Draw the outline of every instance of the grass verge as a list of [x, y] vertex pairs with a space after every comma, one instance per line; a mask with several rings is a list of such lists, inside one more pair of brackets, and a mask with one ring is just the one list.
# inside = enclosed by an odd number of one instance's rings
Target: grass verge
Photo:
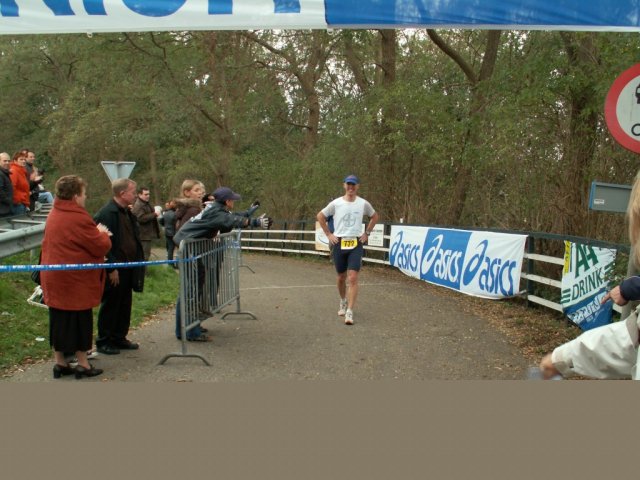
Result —
[[[48, 311], [28, 304], [26, 300], [35, 288], [29, 273], [1, 273], [0, 281], [0, 374], [19, 364], [33, 363], [44, 358], [50, 358], [52, 354], [49, 344]], [[140, 325], [147, 317], [166, 305], [174, 303], [178, 294], [179, 280], [175, 270], [164, 265], [149, 268], [145, 282], [145, 292], [133, 294], [132, 327]], [[30, 254], [24, 253], [3, 259], [3, 264], [23, 265], [31, 263]], [[97, 316], [98, 308], [94, 308], [94, 327]]]

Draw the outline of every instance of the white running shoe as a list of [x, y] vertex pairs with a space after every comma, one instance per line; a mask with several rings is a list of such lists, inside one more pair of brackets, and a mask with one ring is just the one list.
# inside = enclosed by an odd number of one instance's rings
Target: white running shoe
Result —
[[347, 309], [346, 311], [345, 318], [345, 324], [348, 325], [353, 325], [353, 313], [351, 309]]
[[340, 316], [344, 316], [347, 310], [347, 304], [348, 306], [347, 299], [341, 299], [339, 307], [338, 314]]

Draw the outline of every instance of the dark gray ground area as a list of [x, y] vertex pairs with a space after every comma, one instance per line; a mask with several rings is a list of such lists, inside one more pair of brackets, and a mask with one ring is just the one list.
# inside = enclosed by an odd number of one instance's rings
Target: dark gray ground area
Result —
[[[167, 354], [181, 351], [181, 344], [174, 336], [174, 309], [163, 310], [130, 333], [130, 338], [142, 345], [138, 351], [126, 351], [114, 356], [100, 355], [91, 362], [105, 371], [103, 375], [81, 381], [150, 382], [253, 382], [265, 380], [382, 380], [386, 379], [429, 380], [525, 379], [529, 363], [518, 349], [501, 333], [494, 329], [486, 319], [465, 312], [459, 307], [460, 295], [432, 294], [419, 282], [391, 269], [365, 264], [360, 275], [360, 292], [354, 312], [355, 325], [347, 327], [337, 313], [339, 300], [335, 283], [335, 271], [327, 259], [313, 260], [256, 254], [244, 254], [243, 262], [255, 271], [241, 267], [241, 308], [256, 314], [257, 321], [245, 316], [230, 316], [222, 320], [220, 313], [202, 323], [214, 339], [208, 343], [188, 342], [187, 353], [199, 353], [211, 363], [210, 367], [197, 358], [170, 358], [163, 366], [157, 363]], [[38, 382], [53, 381], [51, 371], [53, 363], [49, 361], [28, 366], [3, 380], [11, 382]], [[55, 382], [77, 381], [70, 376]], [[235, 311], [235, 304], [225, 308], [224, 312]]]

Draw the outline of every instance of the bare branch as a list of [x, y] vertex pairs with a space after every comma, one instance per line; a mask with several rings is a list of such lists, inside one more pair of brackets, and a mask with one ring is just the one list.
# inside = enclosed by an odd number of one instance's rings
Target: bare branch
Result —
[[460, 54], [456, 51], [441, 37], [432, 29], [427, 29], [427, 33], [430, 38], [436, 45], [459, 66], [472, 85], [476, 85], [478, 81], [477, 77], [471, 66], [464, 60]]

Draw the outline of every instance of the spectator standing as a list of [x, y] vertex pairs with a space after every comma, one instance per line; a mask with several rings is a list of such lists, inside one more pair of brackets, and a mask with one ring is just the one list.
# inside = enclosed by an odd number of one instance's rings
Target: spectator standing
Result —
[[203, 207], [203, 199], [205, 192], [205, 188], [203, 183], [197, 180], [189, 179], [183, 181], [181, 188], [182, 197], [176, 200], [176, 232], [180, 229], [182, 225], [186, 223], [193, 217], [199, 214]]
[[[235, 202], [241, 199], [240, 195], [234, 192], [229, 187], [220, 187], [214, 191], [215, 201], [187, 223], [181, 226], [174, 237], [174, 243], [178, 246], [183, 239], [192, 238], [213, 238], [219, 233], [226, 233], [236, 228], [257, 227], [266, 229], [271, 226], [272, 220], [264, 215], [259, 218], [253, 219], [246, 216], [231, 213]], [[204, 334], [207, 332], [198, 325], [187, 332], [187, 341], [210, 341], [210, 337]], [[181, 340], [180, 302], [179, 298], [176, 307], [176, 328], [175, 333], [177, 338]], [[198, 275], [199, 283], [201, 274], [199, 270]], [[254, 202], [255, 208], [259, 205]]]
[[10, 170], [11, 160], [9, 154], [3, 151], [0, 155], [0, 217], [4, 217], [12, 215], [13, 205], [13, 187], [10, 176]]
[[[91, 270], [41, 271], [41, 282], [45, 302], [49, 308], [49, 320], [50, 344], [54, 350], [55, 364], [53, 368], [54, 379], [75, 373], [76, 379], [99, 375], [103, 370], [95, 368], [88, 362], [87, 351], [91, 349], [93, 334], [93, 321], [92, 308], [99, 304], [104, 285], [105, 275], [104, 269], [89, 269]], [[65, 264], [103, 263], [105, 254], [111, 249], [110, 232], [104, 225], [95, 223], [85, 209], [86, 193], [86, 182], [75, 174], [59, 178], [55, 185], [56, 197], [52, 211], [48, 217], [42, 246], [41, 261], [42, 265]], [[64, 352], [75, 352], [78, 364], [74, 370], [66, 361]]]
[[144, 259], [148, 260], [150, 256], [152, 240], [160, 237], [158, 221], [157, 221], [159, 214], [149, 203], [150, 195], [150, 190], [146, 187], [139, 187], [138, 194], [132, 210], [138, 221], [140, 233], [140, 239], [143, 247]]
[[[144, 267], [122, 268], [111, 268], [107, 266], [107, 279], [98, 316], [98, 335], [96, 342], [98, 352], [111, 355], [120, 353], [121, 349], [132, 350], [138, 349], [139, 345], [127, 339], [131, 319], [132, 291], [142, 291], [144, 280]], [[116, 179], [112, 184], [113, 198], [99, 210], [93, 219], [98, 223], [104, 224], [112, 233], [112, 246], [107, 255], [107, 263], [135, 262], [144, 260], [143, 248], [140, 240], [138, 223], [136, 218], [130, 210], [136, 198], [136, 183], [128, 178]]]
[[[360, 183], [358, 177], [354, 175], [349, 175], [344, 179], [343, 186], [345, 193], [342, 197], [336, 198], [317, 214], [317, 219], [332, 247], [331, 252], [337, 275], [337, 285], [340, 297], [338, 315], [345, 315], [345, 325], [353, 325], [353, 310], [357, 298], [358, 288], [358, 277], [362, 262], [364, 244], [368, 241], [369, 236], [379, 217], [369, 202], [357, 195]], [[369, 221], [364, 233], [360, 234], [364, 215], [369, 216]], [[327, 220], [333, 216], [335, 231], [331, 232]], [[347, 292], [347, 282], [349, 287]]]
[[[166, 242], [167, 258], [169, 260], [173, 260], [176, 245], [173, 241], [173, 238], [176, 232], [176, 203], [174, 198], [165, 204], [165, 210], [159, 220], [160, 225], [164, 226], [164, 233]], [[173, 263], [171, 265], [173, 269], [178, 269], [177, 264]]]
[[13, 202], [12, 211], [13, 215], [18, 215], [26, 213], [29, 211], [30, 199], [29, 201], [30, 193], [28, 174], [25, 165], [26, 165], [27, 151], [25, 150], [21, 150], [14, 155], [10, 168], [10, 176], [13, 188]]
[[[203, 183], [194, 179], [185, 179], [181, 186], [181, 198], [176, 199], [176, 225], [175, 232], [177, 233], [183, 225], [187, 223], [201, 212], [205, 205], [203, 202], [205, 194], [205, 187]], [[192, 341], [209, 341], [210, 337], [206, 335], [207, 329], [199, 325], [189, 331], [187, 336], [187, 340]], [[177, 338], [181, 338], [180, 316], [180, 303], [178, 298], [176, 305], [176, 334]], [[205, 273], [204, 269], [199, 261], [198, 265], [197, 276], [198, 285], [201, 288], [204, 283]], [[174, 235], [174, 244], [179, 247], [179, 242], [175, 242], [175, 233]]]

